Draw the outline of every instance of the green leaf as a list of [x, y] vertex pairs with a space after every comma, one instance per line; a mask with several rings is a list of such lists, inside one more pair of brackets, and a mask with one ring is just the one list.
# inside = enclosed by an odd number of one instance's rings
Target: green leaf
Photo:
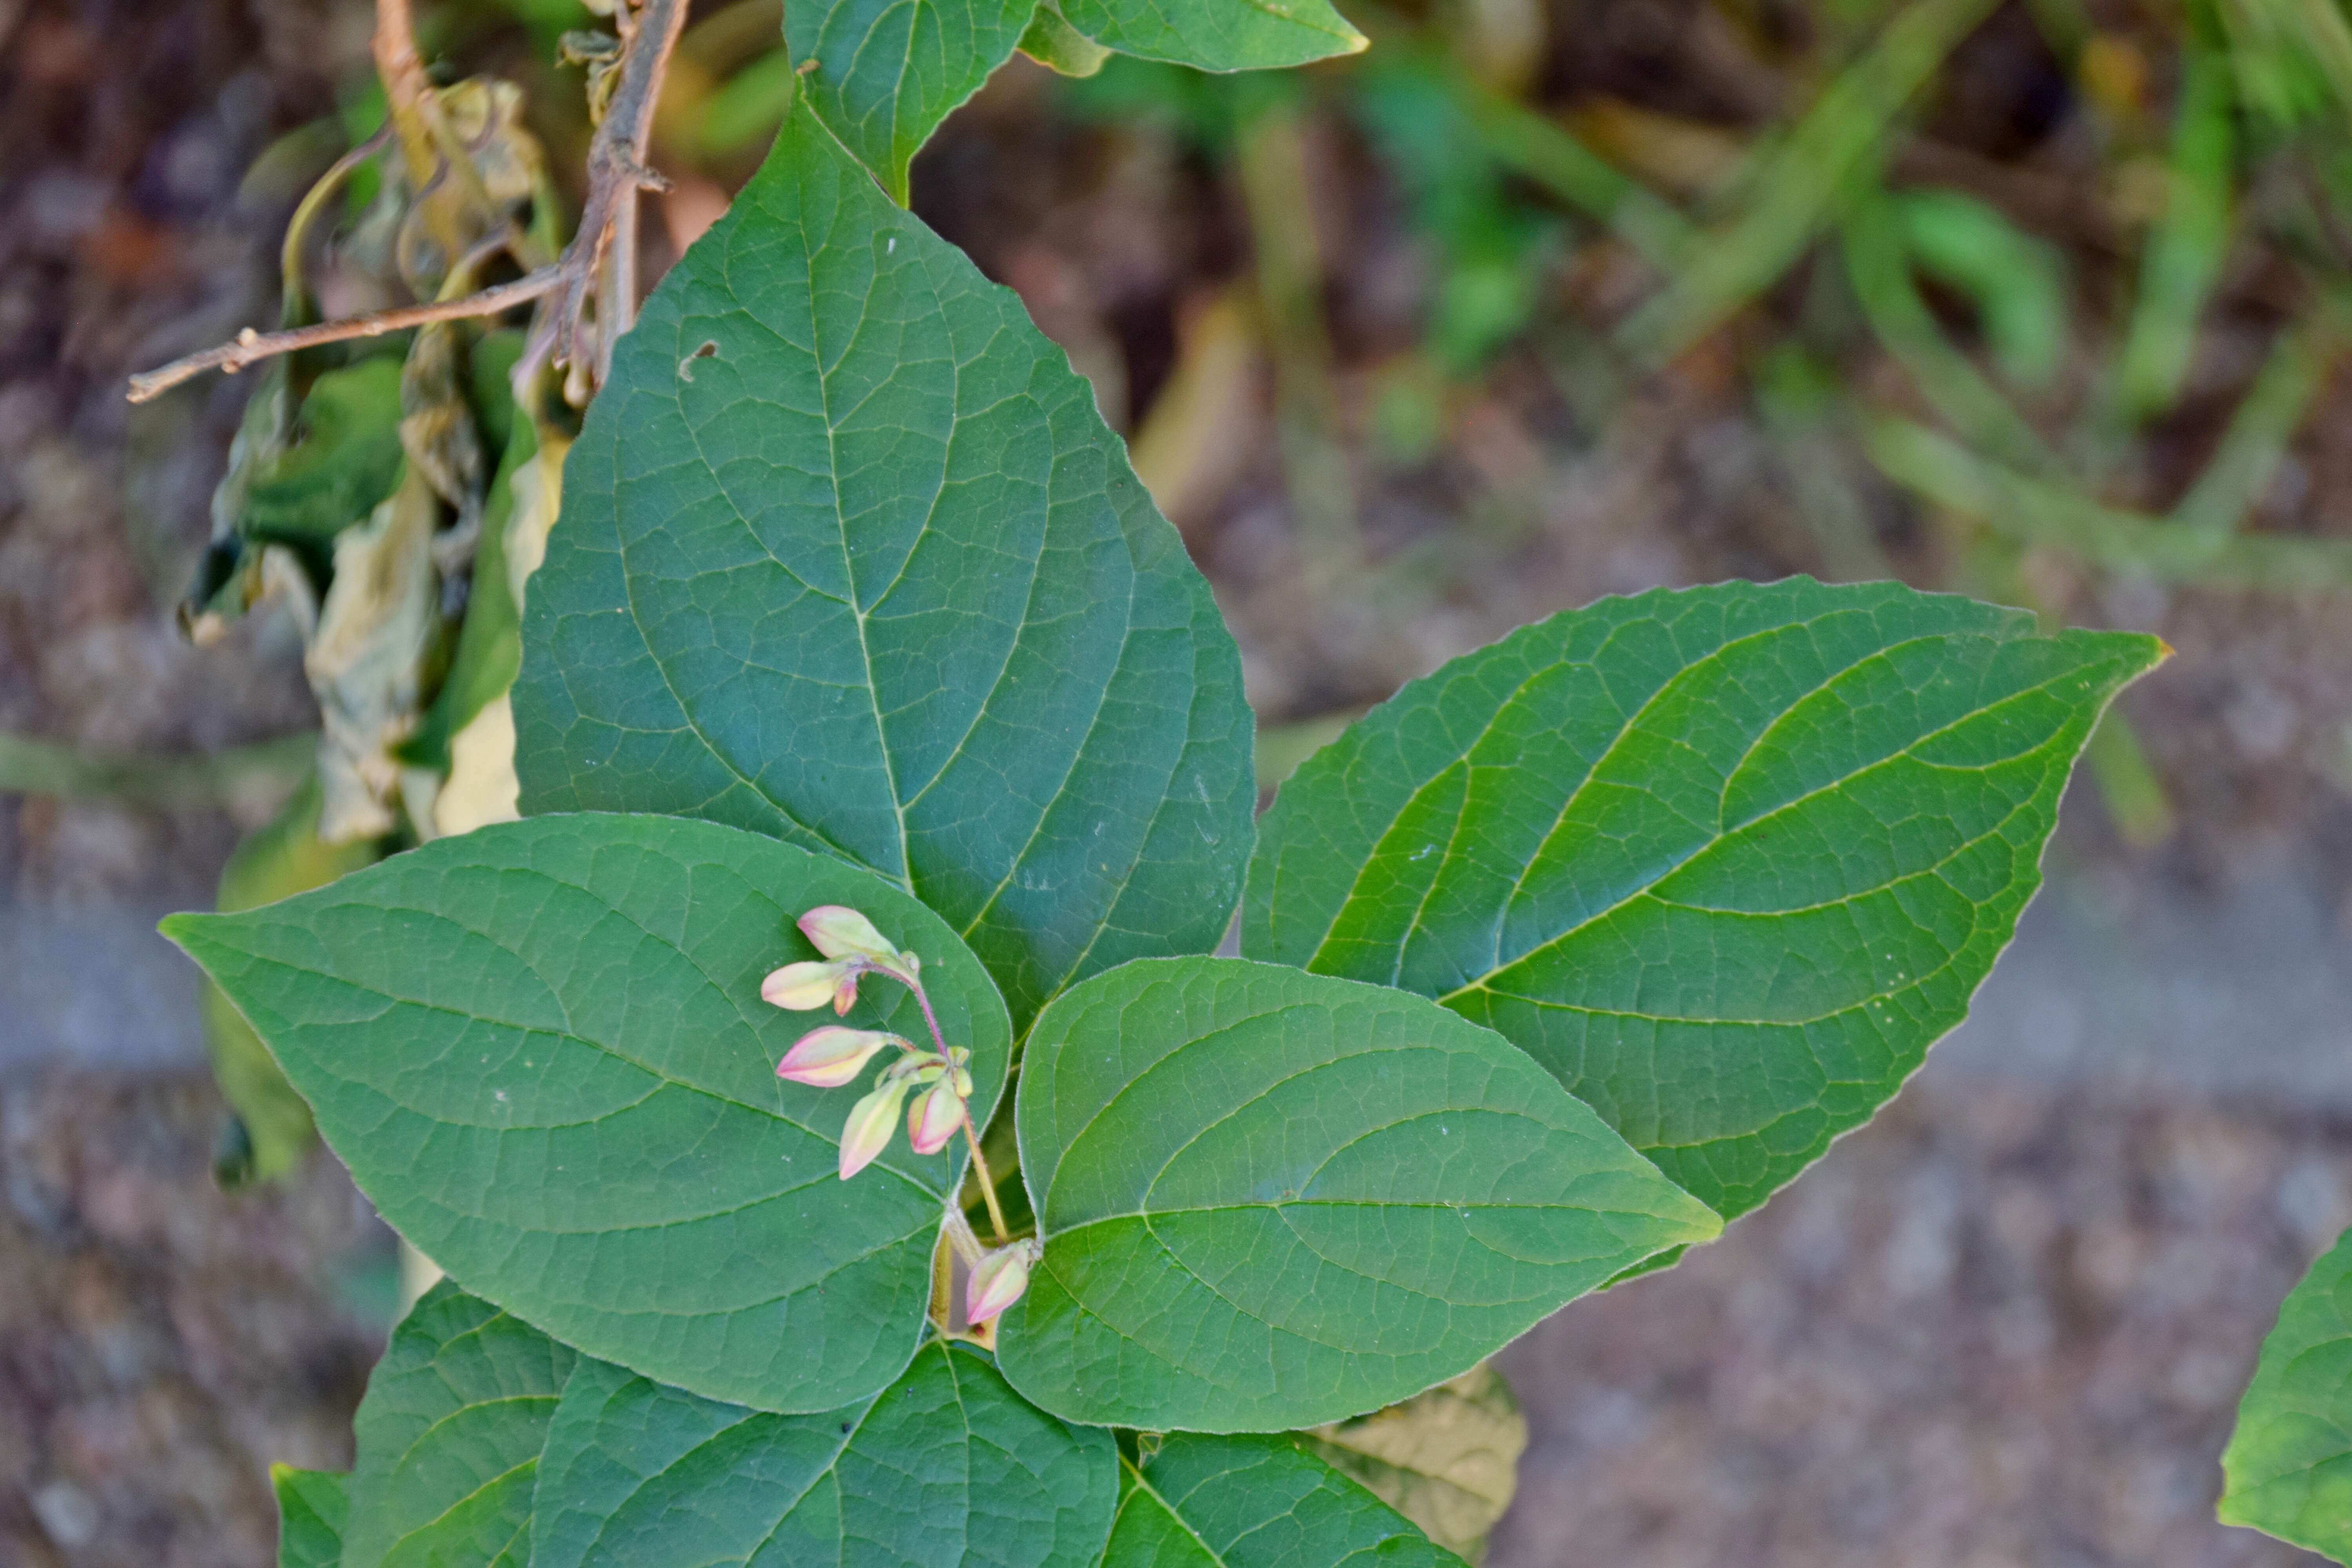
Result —
[[[232, 1187], [248, 1180], [275, 1181], [292, 1173], [316, 1141], [310, 1108], [289, 1084], [261, 1040], [216, 985], [206, 980], [199, 994], [199, 1009], [215, 1079], [245, 1131], [236, 1158], [219, 1163], [218, 1175]], [[278, 816], [238, 845], [222, 871], [215, 907], [226, 912], [249, 909], [329, 883], [342, 874], [375, 861], [383, 854], [383, 841], [369, 837], [331, 846], [318, 837], [322, 799], [315, 773], [309, 773]]]
[[[171, 917], [163, 929], [211, 973], [268, 1043], [360, 1185], [399, 1232], [475, 1291], [588, 1352], [711, 1396], [781, 1410], [824, 1410], [874, 1393], [902, 1371], [923, 1332], [934, 1240], [961, 1150], [919, 1159], [903, 1141], [850, 1183], [837, 1179], [837, 1134], [855, 1095], [779, 1081], [772, 1068], [799, 1034], [833, 1015], [787, 1015], [760, 1000], [760, 980], [775, 964], [815, 956], [789, 921], [815, 904], [851, 904], [917, 954], [947, 1039], [974, 1050], [972, 1111], [983, 1123], [1002, 1091], [1010, 1046], [1003, 1009], [981, 968], [937, 917], [869, 874], [757, 835], [682, 819], [576, 815], [489, 826], [425, 846], [314, 892], [240, 915]], [[847, 1021], [920, 1038], [927, 1031], [908, 991], [869, 977]]]
[[1396, 1405], [1304, 1435], [1316, 1453], [1422, 1528], [1433, 1540], [1474, 1563], [1483, 1558], [1488, 1533], [1507, 1509], [1515, 1491], [1517, 1461], [1527, 1444], [1527, 1425], [1507, 1383], [1491, 1366], [1483, 1365]]
[[1462, 1560], [1431, 1542], [1378, 1499], [1307, 1451], [1302, 1440], [1293, 1436], [1221, 1437], [1179, 1435], [1169, 1438], [1139, 1468], [1122, 1459], [1118, 1513], [1102, 1568], [1462, 1568]]
[[1031, 17], [1033, 0], [785, 0], [784, 35], [795, 64], [814, 60], [816, 68], [802, 77], [805, 97], [815, 114], [878, 179], [900, 206], [908, 200], [908, 168], [915, 154], [950, 111], [964, 102], [1013, 52]]
[[515, 706], [523, 810], [615, 809], [692, 815], [762, 831], [866, 865], [908, 888], [963, 934], [1003, 991], [1017, 1027], [1067, 983], [1131, 957], [1211, 949], [1225, 929], [1252, 836], [1251, 731], [1235, 647], [1177, 534], [1157, 515], [1066, 356], [1034, 329], [1018, 300], [882, 195], [803, 108], [793, 110], [762, 171], [664, 279], [618, 353], [566, 469], [563, 515], [530, 589]]
[[401, 362], [397, 355], [378, 354], [318, 376], [301, 404], [302, 438], [262, 465], [250, 481], [238, 521], [239, 531], [250, 540], [288, 543], [304, 551], [309, 563], [322, 570], [329, 561], [333, 535], [364, 518], [394, 490], [404, 458], [399, 436]]
[[2239, 1409], [2237, 1424], [2221, 1460], [2226, 1484], [2216, 1513], [2224, 1523], [2251, 1527], [2343, 1563], [2352, 1563], [2352, 1232], [2347, 1232], [2285, 1298], [2276, 1324], [2261, 1347], [2256, 1371]]
[[278, 1463], [269, 1468], [279, 1513], [278, 1568], [336, 1568], [341, 1562], [342, 1536], [349, 1512], [349, 1476], [333, 1472], [303, 1470]]
[[1751, 1208], [1883, 1104], [1964, 1012], [2039, 882], [2039, 862], [2071, 764], [2108, 699], [2165, 654], [2155, 637], [2081, 630], [2042, 637], [2029, 615], [1884, 584], [1836, 588], [1798, 579], [1610, 600], [1531, 626], [1408, 687], [1299, 769], [1265, 818], [1243, 915], [1244, 952], [1428, 994], [1520, 1045], [1679, 1184], [1728, 1218]]
[[1370, 41], [1325, 0], [1062, 0], [1061, 14], [1077, 32], [1115, 52], [1213, 71], [1283, 68], [1364, 50]]
[[1115, 1447], [1106, 1431], [1066, 1426], [1018, 1400], [981, 1351], [934, 1340], [880, 1396], [815, 1415], [777, 1415], [700, 1399], [598, 1362], [583, 1360], [566, 1389], [541, 1461], [532, 1568], [636, 1568], [636, 1564], [855, 1563], [859, 1568], [927, 1568], [953, 1563], [994, 1568], [1095, 1568], [1109, 1529], [1117, 1491]]
[[350, 1568], [525, 1568], [537, 1460], [560, 1394], [576, 1359], [572, 1350], [446, 1280], [422, 1297], [395, 1331], [353, 1419], [357, 1452], [340, 1562]]
[[1076, 78], [1088, 78], [1098, 72], [1112, 52], [1073, 29], [1052, 0], [1040, 0], [1018, 44], [1021, 53], [1063, 75]]
[[1000, 1331], [1000, 1365], [1024, 1396], [1067, 1419], [1153, 1430], [1259, 1431], [1328, 1422], [1394, 1402], [1465, 1370], [1553, 1310], [1654, 1251], [1716, 1235], [1720, 1224], [1502, 1038], [1408, 994], [1241, 960], [1197, 958], [1136, 962], [1076, 987], [1041, 1016], [1026, 1044], [1016, 1110], [1024, 1181], [1039, 1217], [1045, 1255]]

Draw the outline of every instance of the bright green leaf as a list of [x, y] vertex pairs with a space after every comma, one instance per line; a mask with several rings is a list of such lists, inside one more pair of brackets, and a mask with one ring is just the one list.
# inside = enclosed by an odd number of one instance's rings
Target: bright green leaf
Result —
[[532, 1568], [637, 1568], [641, 1565], [854, 1563], [858, 1568], [928, 1568], [949, 1563], [987, 1568], [1095, 1568], [1110, 1525], [1117, 1490], [1115, 1449], [1108, 1432], [1067, 1426], [1021, 1402], [974, 1347], [933, 1341], [885, 1393], [837, 1410], [809, 1415], [772, 1415], [702, 1399], [587, 1359], [568, 1384], [541, 1461]]
[[1325, 0], [1062, 0], [1061, 14], [1078, 33], [1116, 52], [1213, 71], [1282, 68], [1363, 50], [1369, 40]]
[[1292, 1436], [1218, 1437], [1180, 1435], [1169, 1438], [1139, 1468], [1122, 1460], [1119, 1510], [1102, 1568], [1462, 1568], [1462, 1559], [1434, 1544], [1370, 1493], [1307, 1451], [1302, 1440]]
[[270, 1476], [279, 1511], [278, 1568], [337, 1568], [341, 1557], [341, 1541], [349, 1512], [349, 1476], [333, 1472], [303, 1470], [281, 1464], [271, 1466]]
[[572, 1350], [446, 1280], [421, 1298], [394, 1333], [353, 1420], [357, 1449], [340, 1563], [351, 1568], [525, 1568], [537, 1459], [560, 1394], [576, 1359]]
[[[199, 994], [199, 1010], [216, 1080], [243, 1130], [243, 1140], [232, 1139], [216, 1164], [216, 1174], [232, 1187], [248, 1180], [275, 1181], [292, 1173], [316, 1141], [310, 1108], [289, 1084], [267, 1048], [217, 986], [206, 980]], [[273, 819], [238, 845], [222, 871], [215, 907], [226, 912], [249, 909], [318, 887], [381, 858], [384, 843], [370, 837], [331, 846], [318, 837], [322, 799], [315, 773], [310, 773]]]
[[1064, 17], [1054, 0], [1040, 0], [1019, 42], [1019, 50], [1033, 59], [1063, 75], [1084, 79], [1097, 74], [1112, 52], [1076, 31]]
[[1753, 1207], [1886, 1100], [1965, 1011], [2040, 880], [2039, 862], [2071, 764], [2108, 699], [2164, 656], [2155, 637], [2084, 630], [2039, 637], [2029, 615], [1884, 584], [1836, 588], [1799, 579], [1610, 600], [1531, 626], [1410, 686], [1299, 769], [1266, 816], [1244, 914], [1244, 952], [1428, 994], [1520, 1045], [1683, 1186], [1728, 1218]]
[[305, 551], [313, 564], [325, 565], [334, 534], [364, 518], [393, 491], [404, 458], [399, 437], [401, 363], [397, 356], [379, 354], [318, 376], [301, 404], [299, 441], [263, 464], [250, 479], [236, 526], [247, 539], [289, 543]]
[[1024, 1181], [1039, 1217], [1045, 1255], [1000, 1331], [1001, 1366], [1024, 1396], [1071, 1420], [1155, 1430], [1259, 1431], [1328, 1422], [1394, 1402], [1465, 1370], [1553, 1310], [1655, 1251], [1714, 1236], [1720, 1224], [1502, 1038], [1408, 994], [1238, 959], [1139, 961], [1077, 986], [1042, 1014], [1026, 1044], [1016, 1111]]
[[939, 124], [1009, 58], [1030, 19], [1034, 0], [785, 0], [785, 42], [795, 63], [816, 62], [801, 79], [807, 101], [819, 118], [880, 181], [901, 206], [908, 198], [908, 165]]
[[[984, 973], [939, 918], [869, 874], [758, 835], [688, 820], [588, 815], [495, 826], [426, 845], [319, 890], [242, 915], [175, 915], [163, 929], [211, 973], [268, 1043], [360, 1185], [404, 1236], [477, 1292], [591, 1353], [704, 1394], [772, 1409], [823, 1410], [876, 1392], [903, 1370], [923, 1331], [934, 1238], [961, 1149], [918, 1159], [903, 1140], [851, 1183], [837, 1179], [837, 1135], [854, 1096], [779, 1081], [772, 1068], [799, 1035], [833, 1014], [784, 1014], [760, 1000], [760, 980], [773, 965], [816, 956], [790, 923], [797, 912], [827, 902], [858, 907], [923, 960], [925, 983], [949, 1040], [973, 1049], [974, 1112], [983, 1123], [1001, 1092], [1010, 1047], [1004, 1012]], [[868, 977], [846, 1022], [924, 1038], [920, 1013], [903, 986]]]
[[1251, 724], [1234, 644], [1175, 531], [1158, 517], [1066, 356], [1032, 327], [1018, 300], [884, 197], [804, 110], [794, 110], [763, 170], [665, 279], [618, 353], [566, 470], [563, 516], [530, 594], [515, 709], [524, 810], [620, 809], [694, 815], [760, 830], [866, 865], [909, 888], [962, 934], [1003, 987], [1017, 1026], [1070, 981], [1134, 956], [1211, 949], [1227, 923], [1252, 834]]
[[2217, 1515], [2225, 1523], [2252, 1527], [2342, 1563], [2352, 1563], [2352, 1232], [2347, 1232], [2287, 1295], [2274, 1328], [2263, 1343], [2254, 1376], [2240, 1406], [2236, 1428], [2221, 1458], [2226, 1482]]

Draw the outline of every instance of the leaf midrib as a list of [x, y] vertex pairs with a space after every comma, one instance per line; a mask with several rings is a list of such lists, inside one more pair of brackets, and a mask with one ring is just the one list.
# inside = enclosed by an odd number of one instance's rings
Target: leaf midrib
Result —
[[[1745, 832], [1907, 757], [1927, 742], [2011, 703], [2079, 676], [2079, 671], [2068, 671], [2007, 694], [2002, 699], [1916, 736], [1899, 749], [1727, 829], [1721, 829], [1608, 905], [1551, 936], [1495, 964], [1482, 974], [1433, 999], [1444, 1006], [1472, 992], [1486, 990], [1496, 978], [1620, 912], [1701, 856], [1728, 839], [1733, 834]], [[2054, 742], [2048, 742], [1976, 769], [1929, 763], [1956, 772], [1990, 772], [1992, 768], [2017, 764], [2047, 752]], [[1895, 884], [1887, 883], [1864, 891], [1877, 892]], [[1507, 904], [1497, 915], [1499, 935], [1501, 915], [1507, 912]], [[1409, 931], [1400, 941], [1411, 940]]]

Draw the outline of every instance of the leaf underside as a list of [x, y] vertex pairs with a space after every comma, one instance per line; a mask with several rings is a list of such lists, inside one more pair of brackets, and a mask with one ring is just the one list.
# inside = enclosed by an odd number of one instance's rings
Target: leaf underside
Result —
[[2262, 1346], [2254, 1376], [2241, 1404], [2235, 1428], [2221, 1459], [2226, 1482], [2217, 1515], [2225, 1523], [2251, 1527], [2342, 1563], [2352, 1563], [2352, 1232], [2347, 1232], [2285, 1298], [2277, 1323]]
[[635, 1568], [641, 1564], [757, 1564], [761, 1568], [840, 1562], [864, 1568], [924, 1568], [957, 1563], [996, 1568], [1095, 1568], [1110, 1525], [1117, 1492], [1117, 1458], [1109, 1433], [1067, 1426], [1020, 1402], [978, 1349], [934, 1340], [880, 1395], [824, 1414], [782, 1416], [697, 1398], [608, 1364], [583, 1359], [566, 1389], [541, 1464], [532, 1568]]
[[1000, 1365], [1023, 1395], [1067, 1419], [1151, 1430], [1262, 1431], [1328, 1422], [1391, 1403], [1463, 1372], [1551, 1310], [1650, 1254], [1717, 1233], [1717, 1216], [1670, 1184], [1531, 1060], [1495, 1035], [1408, 994], [1236, 959], [1142, 960], [1078, 985], [1043, 1014], [1027, 1041], [1016, 1110], [1024, 1176], [1046, 1245], [1026, 1290], [999, 1331]]
[[1325, 0], [1063, 0], [1061, 14], [1077, 32], [1115, 52], [1220, 72], [1288, 67], [1362, 50], [1369, 40]]
[[2030, 615], [1887, 584], [1835, 587], [1799, 579], [1612, 599], [1531, 626], [1408, 687], [1298, 770], [1263, 822], [1242, 921], [1245, 954], [1428, 994], [1520, 1045], [1675, 1181], [1728, 1218], [1753, 1207], [1888, 1100], [1934, 1040], [1958, 1024], [2040, 880], [2040, 860], [2072, 763], [2113, 693], [2164, 657], [2154, 637], [2081, 630], [2039, 637]]
[[420, 1299], [395, 1331], [353, 1420], [357, 1451], [340, 1561], [352, 1568], [439, 1568], [459, 1564], [526, 1568], [536, 1466], [548, 1426], [576, 1357], [572, 1350], [446, 1280]]
[[872, 868], [944, 915], [1000, 983], [1017, 1029], [1070, 981], [1134, 956], [1212, 949], [1229, 920], [1253, 832], [1252, 726], [1234, 643], [1173, 529], [1158, 516], [1065, 355], [1032, 326], [1017, 299], [885, 197], [802, 104], [792, 111], [762, 171], [668, 274], [624, 342], [565, 469], [564, 512], [530, 594], [515, 709], [523, 810], [645, 810], [723, 820]]
[[1121, 1460], [1118, 1516], [1101, 1568], [1462, 1568], [1462, 1559], [1434, 1544], [1378, 1499], [1307, 1451], [1297, 1436], [1208, 1436], [1172, 1435], [1140, 1468]]
[[[472, 1289], [586, 1352], [709, 1395], [774, 1409], [827, 1409], [877, 1391], [903, 1370], [922, 1331], [940, 1207], [962, 1151], [917, 1158], [902, 1140], [852, 1183], [837, 1179], [838, 1135], [850, 1096], [778, 1080], [772, 1068], [802, 1031], [834, 1016], [783, 1014], [760, 1000], [759, 981], [775, 964], [815, 956], [790, 922], [814, 904], [851, 904], [916, 953], [948, 1039], [974, 1050], [974, 1113], [983, 1122], [1002, 1091], [1011, 1044], [1003, 1005], [978, 963], [935, 915], [868, 873], [756, 834], [676, 818], [580, 815], [500, 825], [436, 842], [292, 900], [236, 915], [173, 917], [163, 927], [237, 1004], [314, 1110], [320, 1131], [391, 1224]], [[925, 1038], [920, 1015], [904, 987], [869, 977], [847, 1022]]]
[[1475, 1563], [1482, 1558], [1487, 1534], [1508, 1507], [1516, 1489], [1517, 1463], [1527, 1444], [1527, 1424], [1507, 1383], [1491, 1366], [1483, 1365], [1399, 1405], [1304, 1435], [1314, 1452], [1421, 1527], [1434, 1541]]

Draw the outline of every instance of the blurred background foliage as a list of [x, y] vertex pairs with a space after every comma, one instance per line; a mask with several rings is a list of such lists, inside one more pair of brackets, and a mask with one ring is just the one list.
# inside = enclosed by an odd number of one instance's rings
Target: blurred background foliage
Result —
[[[2328, 391], [2352, 317], [2352, 22], [2336, 0], [1433, 0], [1353, 9], [1375, 47], [1307, 70], [1219, 78], [1129, 58], [1056, 60], [1065, 77], [1016, 57], [916, 164], [914, 207], [1022, 294], [1085, 374], [1196, 555], [1253, 549], [1285, 617], [1343, 646], [1252, 677], [1262, 716], [1279, 723], [1358, 708], [1468, 639], [1443, 630], [1384, 662], [1360, 647], [1490, 584], [1556, 521], [1562, 472], [1675, 405], [1736, 413], [1748, 464], [1789, 501], [1702, 574], [1892, 576], [2031, 605], [2052, 620], [2157, 621], [2174, 585], [2302, 595], [2352, 584], [2352, 539], [2326, 525], [2350, 443]], [[643, 238], [648, 279], [715, 216], [765, 150], [792, 79], [778, 0], [697, 5], [660, 109], [656, 161], [677, 183]], [[590, 129], [570, 40], [593, 18], [575, 0], [442, 0], [419, 15], [438, 80], [488, 73], [519, 84], [551, 170], [575, 179]], [[2162, 839], [2173, 816], [2126, 720], [2101, 734], [2094, 773], [2126, 837]], [[319, 165], [382, 124], [382, 91], [359, 76], [335, 115], [283, 137], [256, 167]], [[318, 292], [331, 310], [373, 301], [335, 283], [331, 247]], [[1249, 647], [1251, 615], [1208, 561]], [[364, 170], [343, 196], [355, 216], [376, 195]], [[1675, 572], [1621, 569], [1626, 588]]]

